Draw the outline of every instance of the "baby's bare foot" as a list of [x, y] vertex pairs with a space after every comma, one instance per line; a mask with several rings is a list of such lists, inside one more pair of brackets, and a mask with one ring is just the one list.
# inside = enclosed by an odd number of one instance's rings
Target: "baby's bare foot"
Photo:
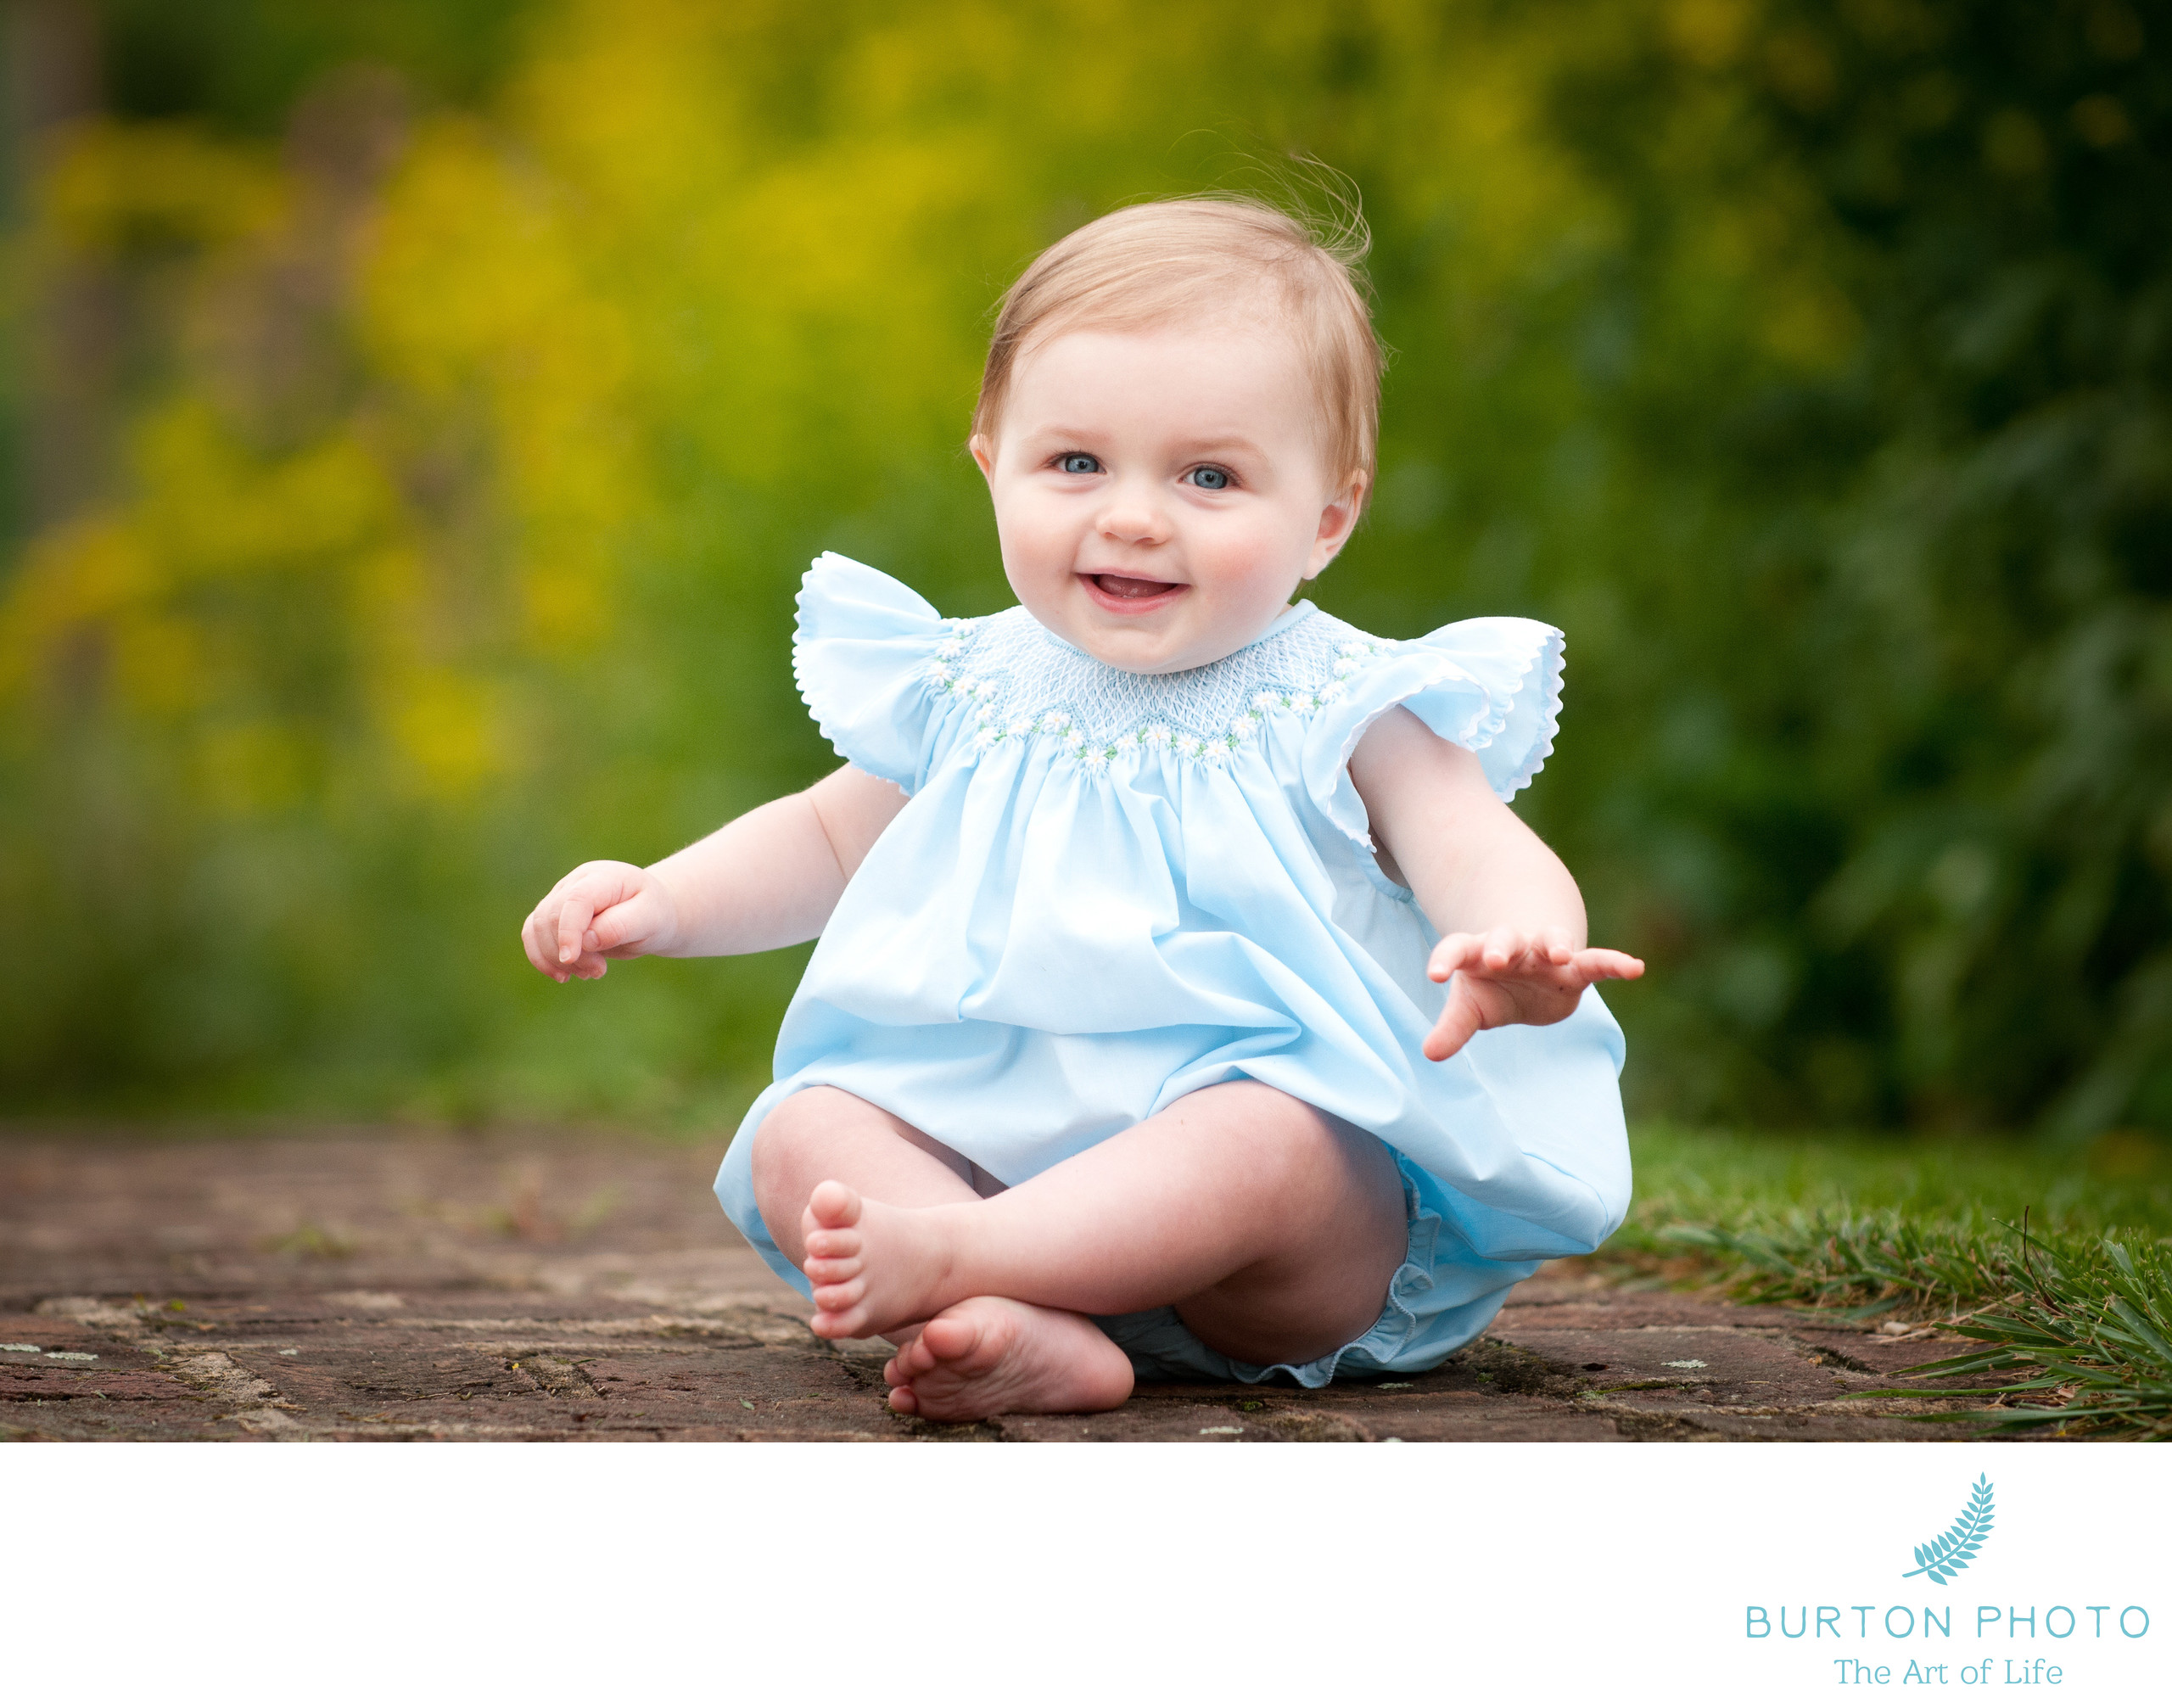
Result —
[[1123, 1403], [1134, 1386], [1130, 1360], [1086, 1317], [999, 1297], [979, 1296], [952, 1305], [929, 1321], [886, 1365], [885, 1380], [893, 1384], [889, 1403], [896, 1410], [939, 1420], [968, 1420], [1017, 1413], [1075, 1413], [1111, 1409]]
[[831, 1339], [854, 1338], [925, 1320], [957, 1297], [943, 1291], [954, 1256], [945, 1220], [930, 1211], [901, 1207], [868, 1199], [834, 1180], [816, 1186], [802, 1216], [804, 1270], [811, 1281], [817, 1313], [809, 1324], [815, 1335]]

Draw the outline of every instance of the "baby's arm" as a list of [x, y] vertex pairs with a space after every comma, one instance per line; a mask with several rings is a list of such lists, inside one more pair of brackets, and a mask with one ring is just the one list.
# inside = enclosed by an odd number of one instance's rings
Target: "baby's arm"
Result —
[[896, 786], [847, 765], [803, 792], [757, 808], [647, 869], [615, 861], [585, 862], [559, 882], [526, 919], [521, 937], [530, 964], [557, 981], [602, 977], [608, 960], [648, 954], [684, 957], [747, 953], [803, 942], [820, 935], [850, 877], [877, 837], [907, 803]]
[[1439, 1021], [1423, 1047], [1430, 1059], [1444, 1061], [1480, 1029], [1510, 1023], [1551, 1024], [1573, 1012], [1586, 987], [1602, 979], [1639, 977], [1643, 963], [1616, 951], [1586, 947], [1587, 920], [1580, 893], [1563, 863], [1494, 794], [1475, 754], [1435, 735], [1409, 712], [1398, 707], [1374, 722], [1350, 758], [1350, 775], [1367, 807], [1385, 868], [1411, 887], [1425, 916], [1442, 934], [1428, 964], [1429, 977], [1453, 983]]

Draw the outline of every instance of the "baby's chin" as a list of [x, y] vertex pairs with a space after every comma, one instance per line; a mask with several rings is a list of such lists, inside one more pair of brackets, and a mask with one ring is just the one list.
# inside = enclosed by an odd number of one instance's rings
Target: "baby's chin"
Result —
[[1134, 597], [1111, 595], [1078, 576], [1050, 609], [1044, 600], [1023, 601], [1043, 624], [1063, 640], [1110, 667], [1139, 675], [1171, 674], [1212, 664], [1249, 644], [1281, 614], [1282, 607], [1263, 613], [1229, 608], [1191, 584], [1145, 584], [1171, 590]]
[[1169, 674], [1213, 663], [1245, 644], [1242, 638], [1224, 642], [1220, 636], [1172, 612], [1137, 617], [1100, 616], [1100, 619], [1072, 620], [1061, 629], [1049, 624], [1061, 636], [1101, 663], [1133, 674], [1151, 675]]

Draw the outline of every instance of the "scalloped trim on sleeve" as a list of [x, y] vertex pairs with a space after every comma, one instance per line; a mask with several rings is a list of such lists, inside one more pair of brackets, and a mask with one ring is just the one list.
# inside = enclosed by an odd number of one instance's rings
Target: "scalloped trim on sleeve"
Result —
[[911, 793], [921, 785], [934, 759], [935, 717], [929, 664], [954, 636], [955, 624], [945, 621], [923, 597], [893, 577], [834, 552], [824, 552], [807, 570], [798, 599], [792, 659], [794, 683], [821, 734], [841, 759]]
[[1400, 898], [1409, 893], [1380, 872], [1366, 808], [1347, 772], [1348, 761], [1373, 722], [1398, 705], [1408, 708], [1438, 735], [1476, 753], [1496, 795], [1506, 803], [1531, 782], [1553, 752], [1562, 702], [1564, 638], [1559, 630], [1527, 619], [1480, 619], [1456, 624], [1392, 648], [1369, 669], [1347, 684], [1348, 693], [1333, 708], [1324, 708], [1307, 739], [1305, 764], [1307, 787], [1319, 810], [1362, 851], [1376, 884]]
[[[1511, 712], [1527, 706], [1534, 717], [1531, 737], [1520, 745], [1520, 759], [1505, 778], [1493, 782], [1497, 794], [1506, 803], [1530, 784], [1553, 754], [1559, 727], [1565, 664], [1565, 637], [1559, 629], [1546, 628], [1539, 652], [1511, 691]], [[1532, 674], [1541, 674], [1538, 703], [1532, 706], [1528, 697]]]

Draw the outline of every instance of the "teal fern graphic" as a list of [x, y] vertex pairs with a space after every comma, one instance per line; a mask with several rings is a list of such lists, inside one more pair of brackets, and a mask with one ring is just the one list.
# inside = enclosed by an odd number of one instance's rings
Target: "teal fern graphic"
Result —
[[1980, 1476], [1973, 1487], [1970, 1500], [1954, 1526], [1931, 1542], [1914, 1548], [1917, 1570], [1905, 1573], [1903, 1577], [1928, 1574], [1934, 1583], [1943, 1584], [1971, 1564], [1983, 1541], [1993, 1527], [1993, 1488], [1988, 1479]]

